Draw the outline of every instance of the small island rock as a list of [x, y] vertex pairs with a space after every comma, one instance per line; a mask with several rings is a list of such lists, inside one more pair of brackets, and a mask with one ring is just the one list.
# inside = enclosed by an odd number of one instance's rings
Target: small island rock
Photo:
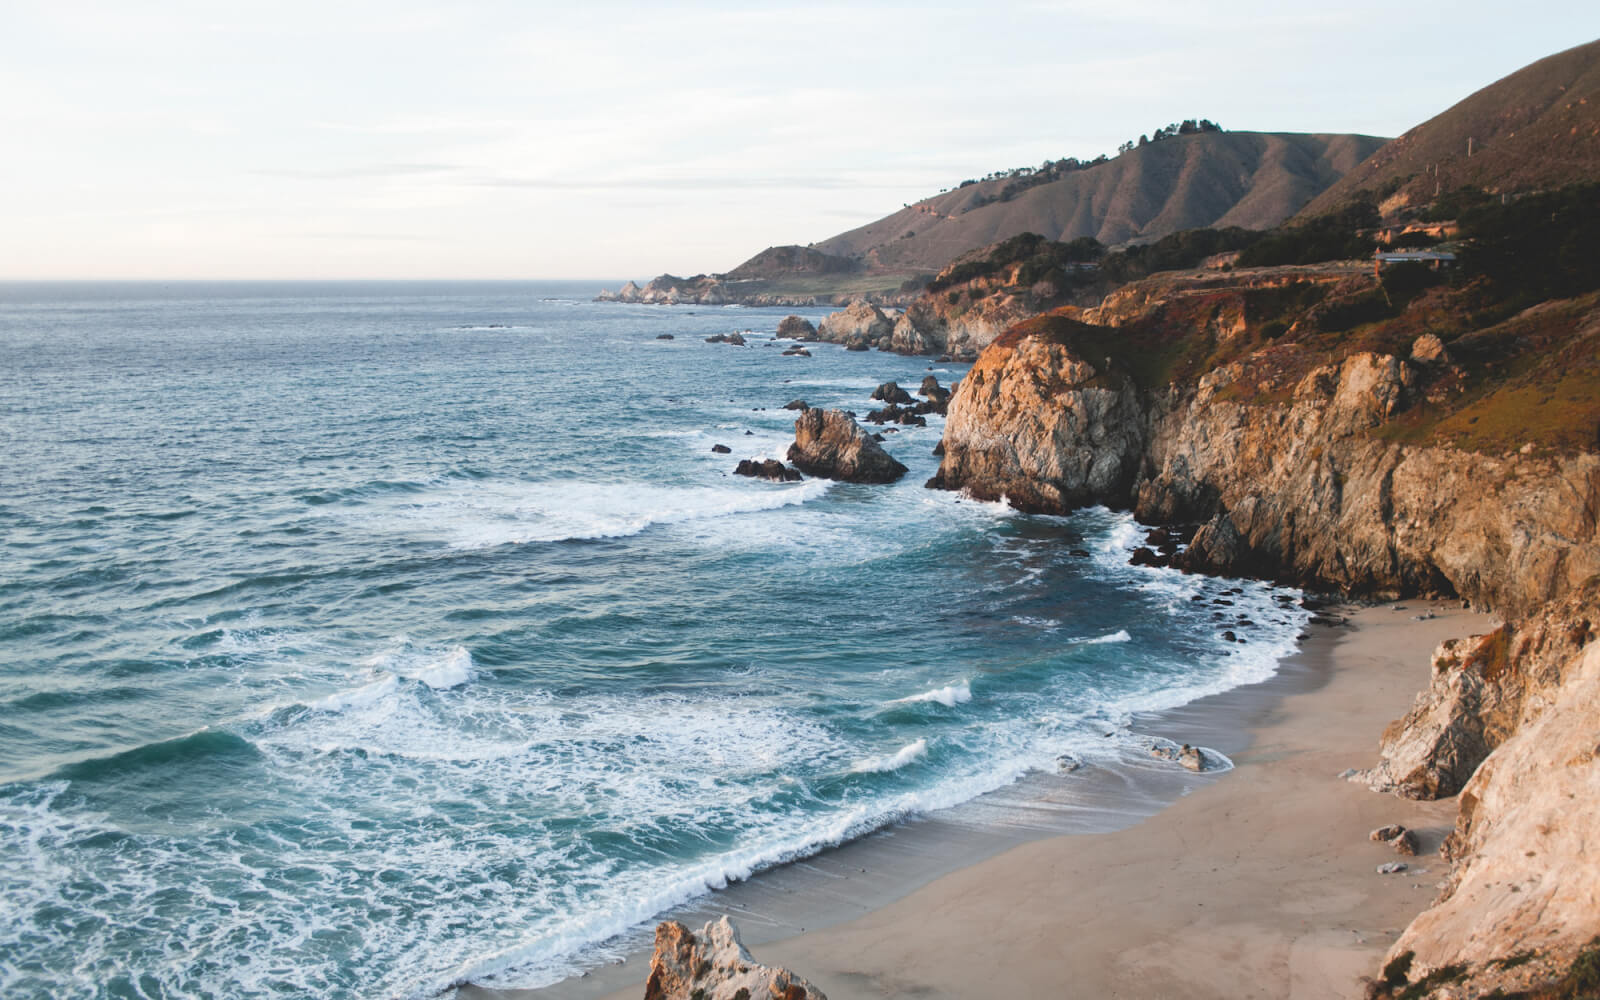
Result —
[[788, 460], [805, 473], [823, 478], [863, 483], [887, 483], [900, 479], [908, 469], [889, 455], [845, 411], [813, 409], [803, 412], [795, 422], [796, 441], [788, 451]]

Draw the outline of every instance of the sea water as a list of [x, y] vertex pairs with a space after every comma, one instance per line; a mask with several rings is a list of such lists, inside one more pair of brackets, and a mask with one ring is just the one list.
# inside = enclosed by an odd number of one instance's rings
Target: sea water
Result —
[[[1306, 616], [1284, 591], [1126, 565], [1144, 531], [1126, 515], [1101, 509], [1043, 518], [925, 488], [943, 420], [885, 434], [885, 447], [911, 469], [896, 485], [762, 482], [731, 475], [738, 459], [782, 458], [793, 434], [789, 400], [867, 413], [877, 383], [959, 379], [964, 367], [812, 344], [812, 357], [785, 357], [772, 335], [787, 310], [593, 304], [597, 284], [523, 283], [0, 284], [0, 970], [0, 996], [31, 997], [424, 997], [466, 980], [535, 987], [585, 969], [619, 936], [712, 889], [917, 815], [957, 805], [1072, 759], [1110, 762], [1143, 740], [1134, 717], [1271, 676]], [[705, 343], [705, 336], [739, 330], [749, 346]]]

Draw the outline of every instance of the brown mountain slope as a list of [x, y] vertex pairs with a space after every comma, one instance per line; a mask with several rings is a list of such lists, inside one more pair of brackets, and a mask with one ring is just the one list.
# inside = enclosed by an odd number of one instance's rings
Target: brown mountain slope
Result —
[[1365, 191], [1392, 201], [1388, 209], [1425, 203], [1436, 195], [1468, 184], [1497, 193], [1553, 188], [1576, 182], [1600, 179], [1600, 40], [1544, 58], [1484, 88], [1388, 144], [1316, 198], [1299, 215], [1308, 218], [1331, 211]]
[[1139, 147], [1110, 161], [1026, 190], [1006, 202], [999, 199], [1008, 179], [971, 184], [924, 200], [878, 221], [816, 244], [815, 248], [831, 255], [861, 257], [871, 269], [936, 271], [960, 254], [1028, 231], [1065, 241], [1089, 235], [1108, 245], [1156, 238], [1175, 231], [1212, 226], [1272, 227], [1287, 218], [1385, 142], [1369, 136], [1234, 132], [1214, 132], [1170, 138]]

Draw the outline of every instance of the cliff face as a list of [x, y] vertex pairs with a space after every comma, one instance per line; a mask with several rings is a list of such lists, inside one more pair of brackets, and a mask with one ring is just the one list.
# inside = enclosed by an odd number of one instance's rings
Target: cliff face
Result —
[[[1059, 344], [1026, 337], [1017, 343], [998, 342], [986, 351], [950, 403], [943, 461], [934, 485], [992, 498], [1004, 495], [1023, 510], [1061, 513], [1092, 502], [1133, 509], [1144, 521], [1200, 523], [1182, 562], [1191, 569], [1273, 577], [1369, 595], [1452, 594], [1510, 613], [1536, 607], [1600, 572], [1600, 458], [1591, 453], [1562, 457], [1515, 456], [1492, 458], [1448, 448], [1394, 444], [1373, 433], [1419, 399], [1425, 378], [1418, 365], [1366, 351], [1314, 369], [1288, 386], [1273, 381], [1284, 351], [1272, 351], [1210, 371], [1194, 385], [1141, 393], [1115, 366], [1096, 365]], [[1232, 397], [1240, 383], [1288, 397], [1279, 402], [1236, 402]]]
[[1600, 839], [1600, 738], [1594, 718], [1600, 702], [1600, 643], [1595, 643], [1594, 618], [1600, 606], [1600, 581], [1592, 581], [1568, 597], [1486, 636], [1448, 642], [1435, 654], [1433, 682], [1406, 717], [1385, 733], [1382, 764], [1364, 777], [1382, 788], [1396, 782], [1401, 793], [1423, 798], [1460, 791], [1458, 822], [1440, 852], [1453, 866], [1433, 907], [1417, 917], [1391, 949], [1388, 961], [1409, 964], [1408, 978], [1415, 983], [1429, 978], [1466, 980], [1472, 997], [1500, 989], [1520, 995], [1530, 985], [1559, 978], [1585, 946], [1600, 934], [1600, 867], [1593, 863]]
[[[1381, 764], [1362, 777], [1377, 788], [1417, 799], [1460, 795], [1460, 817], [1442, 852], [1453, 868], [1439, 901], [1410, 926], [1390, 954], [1392, 978], [1371, 994], [1462, 998], [1539, 987], [1561, 976], [1600, 930], [1600, 728], [1600, 643], [1590, 642], [1600, 615], [1600, 455], [1594, 445], [1570, 447], [1574, 426], [1593, 434], [1595, 397], [1563, 389], [1575, 366], [1591, 364], [1599, 325], [1591, 298], [1540, 306], [1488, 330], [1453, 338], [1406, 333], [1449, 314], [1436, 299], [1360, 334], [1357, 345], [1414, 336], [1410, 351], [1363, 350], [1317, 327], [1368, 292], [1346, 277], [1327, 287], [1284, 286], [1291, 298], [1311, 304], [1263, 338], [1262, 299], [1247, 287], [1131, 287], [1094, 309], [1037, 318], [1008, 331], [987, 348], [950, 402], [941, 468], [929, 485], [962, 490], [1038, 512], [1064, 512], [1092, 502], [1133, 509], [1143, 521], [1198, 525], [1177, 564], [1204, 571], [1271, 577], [1371, 596], [1458, 595], [1511, 619], [1492, 635], [1447, 643], [1435, 654], [1432, 685], [1383, 736]], [[1511, 447], [1484, 454], [1453, 442], [1506, 440]], [[1540, 368], [1548, 346], [1560, 363]]]

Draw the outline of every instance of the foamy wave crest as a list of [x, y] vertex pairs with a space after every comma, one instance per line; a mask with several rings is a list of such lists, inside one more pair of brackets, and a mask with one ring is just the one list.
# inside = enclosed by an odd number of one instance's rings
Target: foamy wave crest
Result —
[[928, 747], [927, 739], [923, 738], [909, 744], [893, 754], [861, 761], [851, 768], [852, 773], [883, 773], [897, 770], [926, 755]]
[[475, 666], [469, 651], [459, 645], [444, 647], [414, 645], [406, 636], [398, 636], [390, 648], [367, 659], [363, 663], [371, 670], [397, 674], [407, 679], [420, 682], [436, 690], [445, 690], [468, 683], [475, 677]]
[[1083, 644], [1087, 645], [1106, 644], [1124, 643], [1132, 641], [1132, 636], [1126, 629], [1091, 639], [1083, 640]]
[[345, 691], [336, 692], [311, 703], [309, 707], [318, 711], [340, 713], [352, 710], [362, 710], [371, 708], [396, 691], [399, 686], [398, 678], [391, 675], [379, 679], [360, 687]]
[[959, 704], [970, 702], [973, 698], [968, 681], [961, 682], [918, 694], [894, 700], [893, 704], [907, 704], [935, 702], [952, 708]]
[[477, 549], [506, 545], [633, 536], [657, 524], [675, 524], [783, 508], [821, 497], [831, 483], [814, 479], [791, 485], [761, 483], [685, 487], [638, 483], [622, 484], [575, 480], [540, 483], [459, 482], [428, 490], [419, 496], [381, 501], [378, 510], [356, 515], [358, 519], [380, 529], [434, 539], [456, 549]]

